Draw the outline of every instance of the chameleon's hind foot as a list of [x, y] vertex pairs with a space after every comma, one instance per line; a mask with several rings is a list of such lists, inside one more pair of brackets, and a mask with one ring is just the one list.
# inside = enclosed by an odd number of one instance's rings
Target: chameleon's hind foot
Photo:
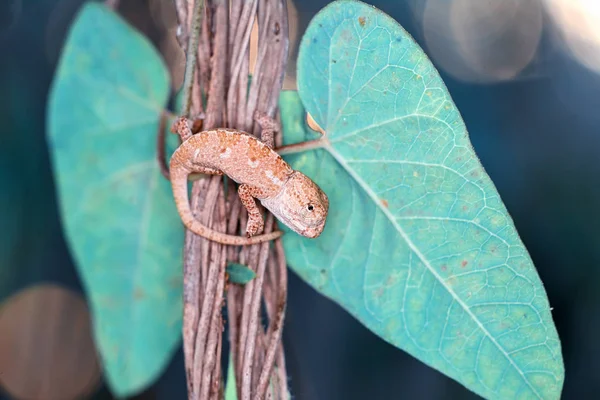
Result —
[[276, 120], [265, 113], [258, 110], [256, 110], [254, 114], [254, 118], [261, 128], [261, 141], [271, 148], [274, 148], [274, 137], [278, 127]]
[[248, 214], [248, 220], [246, 228], [246, 236], [249, 238], [258, 234], [263, 231], [264, 227], [264, 222], [260, 214]]

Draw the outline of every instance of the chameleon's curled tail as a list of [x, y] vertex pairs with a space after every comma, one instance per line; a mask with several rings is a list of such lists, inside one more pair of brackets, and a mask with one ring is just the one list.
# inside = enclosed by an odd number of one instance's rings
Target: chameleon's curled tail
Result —
[[213, 230], [199, 222], [194, 216], [191, 210], [189, 202], [187, 184], [190, 171], [183, 166], [171, 163], [170, 170], [170, 177], [174, 198], [178, 212], [184, 225], [191, 231], [198, 235], [223, 244], [230, 245], [248, 245], [260, 243], [276, 239], [282, 235], [282, 231], [275, 231], [270, 233], [253, 236], [249, 238], [227, 234]]

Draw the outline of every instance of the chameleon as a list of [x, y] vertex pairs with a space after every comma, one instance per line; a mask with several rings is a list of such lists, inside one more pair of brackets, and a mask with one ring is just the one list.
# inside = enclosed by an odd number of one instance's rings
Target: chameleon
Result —
[[[169, 163], [170, 178], [174, 198], [178, 212], [184, 225], [191, 231], [210, 240], [229, 245], [250, 245], [275, 239], [281, 236], [281, 231], [257, 235], [264, 227], [264, 222], [259, 208], [256, 203], [255, 198], [279, 220], [295, 232], [309, 238], [317, 238], [324, 229], [329, 208], [329, 199], [318, 185], [301, 172], [293, 169], [277, 152], [254, 136], [240, 130], [224, 128], [211, 129], [192, 134], [189, 119], [180, 116], [173, 124], [171, 131], [180, 135], [183, 141], [174, 152]], [[239, 184], [238, 194], [243, 205], [249, 213], [246, 229], [246, 237], [227, 234], [213, 230], [196, 220], [190, 208], [187, 183], [190, 175], [197, 174], [225, 175]]]

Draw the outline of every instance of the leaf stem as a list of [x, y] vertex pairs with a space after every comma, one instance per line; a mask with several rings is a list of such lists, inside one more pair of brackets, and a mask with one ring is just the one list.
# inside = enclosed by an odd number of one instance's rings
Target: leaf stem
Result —
[[165, 133], [167, 121], [170, 113], [163, 111], [160, 117], [158, 130], [157, 137], [157, 158], [161, 174], [168, 180], [170, 180], [170, 176], [169, 167], [166, 160], [166, 154]]
[[322, 138], [318, 138], [320, 139], [311, 140], [282, 146], [275, 149], [276, 152], [281, 155], [293, 154], [315, 149], [321, 148], [325, 147], [326, 143], [326, 139]]

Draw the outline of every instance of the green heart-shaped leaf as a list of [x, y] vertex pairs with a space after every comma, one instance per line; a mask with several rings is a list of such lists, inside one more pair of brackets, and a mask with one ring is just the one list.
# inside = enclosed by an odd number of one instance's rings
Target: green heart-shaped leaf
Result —
[[166, 365], [179, 341], [181, 329], [181, 250], [183, 243], [183, 230], [174, 205], [169, 183], [161, 176], [156, 159], [156, 137], [160, 114], [167, 100], [169, 88], [167, 71], [156, 51], [146, 39], [101, 4], [89, 3], [83, 6], [72, 27], [66, 42], [49, 101], [49, 143], [57, 184], [63, 223], [68, 241], [91, 302], [95, 336], [111, 388], [120, 397], [138, 392], [153, 382]]
[[[481, 165], [471, 145], [463, 121], [437, 71], [408, 33], [393, 19], [373, 7], [357, 1], [334, 1], [317, 14], [308, 27], [300, 45], [298, 64], [298, 89], [306, 109], [327, 133], [322, 148], [286, 157], [293, 165], [315, 180], [330, 198], [330, 213], [323, 235], [314, 241], [289, 232], [283, 238], [289, 264], [300, 276], [325, 295], [336, 301], [376, 334], [452, 378], [478, 394], [491, 399], [534, 398], [559, 399], [564, 377], [560, 342], [551, 315], [546, 293], [528, 254], [495, 187]], [[283, 114], [286, 135], [305, 126], [296, 112]], [[293, 104], [282, 104], [282, 108], [293, 109]]]

